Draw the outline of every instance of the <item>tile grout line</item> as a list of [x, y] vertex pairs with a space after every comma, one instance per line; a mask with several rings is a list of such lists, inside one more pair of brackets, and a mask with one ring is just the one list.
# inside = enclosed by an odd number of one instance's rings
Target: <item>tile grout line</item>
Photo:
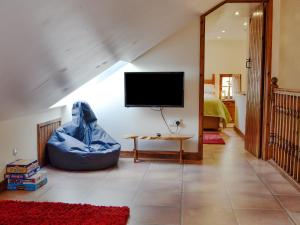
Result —
[[224, 181], [223, 177], [221, 174], [222, 183], [224, 184], [227, 197], [229, 200], [231, 205], [231, 209], [235, 218], [236, 221], [238, 225], [240, 225], [240, 222], [236, 214], [235, 209], [234, 209], [232, 200], [227, 186]]
[[[182, 222], [183, 217], [182, 216], [182, 201], [183, 185], [183, 165], [181, 165], [181, 189], [180, 193], [181, 195], [179, 209], [179, 214], [180, 218], [179, 225], [180, 225], [184, 224]], [[146, 177], [147, 172], [149, 172], [150, 168], [152, 163], [149, 163], [149, 165], [142, 179], [141, 184], [145, 179], [145, 175]], [[163, 208], [165, 207], [169, 208], [170, 206], [166, 205], [159, 205], [154, 207], [163, 207]], [[136, 195], [140, 192], [138, 190]], [[172, 207], [170, 208], [174, 208], [174, 206], [171, 206]], [[175, 208], [177, 208], [176, 206]]]
[[181, 190], [180, 195], [181, 193], [180, 204], [180, 225], [184, 225], [183, 220], [184, 215], [183, 208], [183, 196], [184, 180], [184, 170], [185, 164], [182, 165], [181, 176]]
[[151, 163], [147, 163], [149, 164], [146, 170], [143, 175], [142, 179], [141, 180], [137, 186], [138, 186], [137, 190], [134, 195], [133, 198], [132, 202], [133, 200], [133, 204], [134, 206], [134, 202], [136, 198], [140, 192], [140, 190], [144, 180], [145, 180], [145, 177], [147, 173], [148, 172], [151, 165]]
[[[135, 200], [138, 195], [140, 191], [141, 186], [145, 178], [146, 174], [148, 171], [150, 167], [151, 163], [145, 162], [148, 164], [149, 164], [141, 180], [137, 186], [138, 186], [137, 189], [132, 198], [132, 207], [135, 207]], [[132, 219], [132, 210], [129, 206], [130, 212], [127, 223], [128, 225], [131, 217]]]
[[277, 165], [276, 163], [269, 160], [268, 163], [277, 171], [278, 171], [280, 175], [294, 187], [299, 193], [300, 196], [300, 184], [299, 184], [294, 180], [289, 176], [291, 175], [286, 174], [286, 173], [283, 169], [278, 166]]
[[[247, 157], [245, 160], [250, 167], [258, 178], [264, 185], [269, 191], [273, 197], [280, 206], [282, 210], [279, 209], [276, 210], [272, 209], [263, 209], [261, 210], [280, 211], [284, 210], [287, 214], [290, 222], [291, 221], [294, 225], [297, 225], [293, 218], [289, 213], [287, 209], [283, 206], [277, 197], [270, 188], [262, 179], [255, 169], [249, 161]], [[223, 184], [224, 183], [227, 194], [231, 203], [231, 207], [235, 216], [235, 217], [237, 221], [239, 225], [240, 223], [240, 222], [237, 217], [235, 211], [237, 211], [233, 208], [233, 204], [229, 193], [228, 190], [227, 186], [225, 185], [223, 177], [221, 175], [222, 179]], [[258, 210], [256, 209], [249, 209], [252, 210]], [[214, 154], [213, 157], [215, 157]], [[258, 158], [257, 160], [259, 160]]]
[[[259, 179], [270, 192], [273, 197], [275, 200], [280, 206], [283, 210], [288, 215], [289, 221], [295, 225], [297, 225], [296, 221], [294, 219], [290, 214], [288, 211], [283, 205], [278, 198], [276, 194], [275, 196], [274, 194], [270, 187], [269, 186], [262, 178], [257, 172], [254, 167], [248, 160], [247, 158], [246, 160], [247, 162], [253, 170], [256, 175]], [[266, 163], [265, 160], [264, 163]], [[260, 160], [259, 158], [258, 160]]]
[[[225, 187], [226, 196], [227, 198], [230, 202], [231, 209], [235, 219], [237, 223], [237, 225], [240, 225], [240, 223], [233, 207], [233, 203], [229, 193], [229, 191], [226, 184], [225, 185], [224, 179], [222, 175], [220, 170], [218, 169], [219, 174], [223, 184]], [[214, 153], [212, 156], [214, 161], [216, 160]]]

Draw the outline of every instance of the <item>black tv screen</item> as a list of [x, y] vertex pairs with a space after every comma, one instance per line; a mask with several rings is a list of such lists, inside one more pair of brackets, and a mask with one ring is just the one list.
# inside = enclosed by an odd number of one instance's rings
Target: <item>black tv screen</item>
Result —
[[184, 107], [184, 72], [125, 72], [125, 106], [128, 107]]

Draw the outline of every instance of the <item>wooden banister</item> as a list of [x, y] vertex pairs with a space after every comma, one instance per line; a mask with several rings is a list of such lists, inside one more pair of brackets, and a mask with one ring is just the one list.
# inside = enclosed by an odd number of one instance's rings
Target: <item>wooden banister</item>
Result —
[[278, 84], [278, 78], [277, 77], [273, 77], [271, 80], [271, 85], [272, 89], [275, 89], [279, 87]]
[[281, 88], [278, 87], [278, 78], [272, 78], [271, 82], [272, 82], [271, 92], [272, 96], [271, 101], [271, 119], [270, 134], [269, 149], [273, 157], [271, 157], [278, 166], [279, 166], [296, 181], [300, 184], [300, 90]]

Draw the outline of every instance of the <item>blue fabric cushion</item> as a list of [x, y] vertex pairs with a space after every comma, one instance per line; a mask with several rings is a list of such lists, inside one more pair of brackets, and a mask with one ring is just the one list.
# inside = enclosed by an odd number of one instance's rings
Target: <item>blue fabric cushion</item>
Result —
[[89, 104], [85, 102], [77, 102], [73, 104], [72, 113], [72, 121], [54, 131], [54, 132], [48, 142], [47, 147], [50, 164], [58, 168], [68, 170], [93, 170], [104, 169], [116, 165], [118, 162], [121, 146], [100, 127], [97, 123], [97, 119]]

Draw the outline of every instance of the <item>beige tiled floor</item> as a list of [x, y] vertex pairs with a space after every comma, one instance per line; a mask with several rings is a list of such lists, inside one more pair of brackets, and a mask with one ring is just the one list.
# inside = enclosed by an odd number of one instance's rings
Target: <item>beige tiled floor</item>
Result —
[[268, 163], [256, 159], [243, 150], [243, 140], [230, 129], [226, 129], [223, 134], [227, 145], [209, 145], [205, 146], [204, 162], [200, 165], [183, 165], [168, 163], [143, 162], [136, 164], [127, 159], [121, 159], [118, 167], [106, 171], [74, 173], [61, 171], [51, 168], [47, 168], [49, 176], [49, 183], [38, 191], [30, 193], [20, 191], [16, 192], [5, 192], [0, 195], [0, 199], [10, 199], [42, 201], [59, 201], [73, 203], [88, 203], [98, 205], [127, 205], [132, 209], [129, 224], [134, 225], [152, 224], [161, 225], [165, 224], [172, 225], [182, 224], [187, 225], [281, 225], [300, 224], [300, 192], [287, 181]]

